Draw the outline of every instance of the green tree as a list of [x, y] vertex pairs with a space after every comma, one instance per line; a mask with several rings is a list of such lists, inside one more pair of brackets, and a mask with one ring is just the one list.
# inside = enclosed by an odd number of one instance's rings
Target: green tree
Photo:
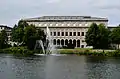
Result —
[[106, 28], [104, 24], [100, 24], [99, 26], [98, 24], [99, 29], [98, 38], [99, 39], [98, 42], [98, 48], [102, 49], [106, 49], [109, 48], [110, 42], [110, 38], [109, 37], [110, 31]]
[[35, 38], [36, 34], [36, 29], [34, 25], [30, 25], [26, 27], [25, 26], [24, 32], [24, 36], [23, 40], [25, 44], [26, 45], [27, 45], [30, 38], [34, 36]]
[[24, 28], [28, 26], [29, 26], [27, 22], [23, 20], [20, 20], [18, 23], [18, 27], [20, 28]]
[[38, 28], [36, 34], [37, 40], [41, 40], [40, 39], [44, 42], [46, 41], [46, 36], [43, 30], [39, 29]]
[[110, 35], [111, 37], [112, 42], [113, 44], [117, 44], [119, 49], [120, 41], [120, 27], [118, 27], [114, 29], [113, 30]]
[[0, 34], [0, 48], [2, 49], [6, 47], [7, 47], [7, 45], [8, 39], [7, 34], [5, 30], [2, 30]]
[[86, 42], [88, 46], [93, 46], [94, 49], [105, 49], [109, 47], [109, 40], [108, 36], [109, 38], [109, 33], [108, 29], [103, 25], [105, 24], [96, 25], [98, 24], [95, 23], [91, 24], [91, 25], [86, 34], [85, 39]]
[[93, 48], [97, 48], [98, 43], [97, 45], [98, 42], [96, 41], [100, 40], [98, 38], [99, 28], [96, 23], [95, 23], [91, 24], [91, 25], [86, 34], [85, 39], [86, 42], [88, 46], [93, 46]]
[[12, 30], [12, 38], [14, 42], [17, 42], [23, 45], [29, 47], [27, 48], [32, 50], [33, 49], [36, 42], [36, 40], [42, 40], [44, 43], [46, 40], [46, 36], [43, 30], [39, 29], [36, 29], [34, 25], [30, 25], [26, 23], [28, 22], [26, 22], [22, 20], [18, 22], [18, 25], [15, 25], [13, 29]]
[[24, 31], [25, 27], [30, 26], [27, 24], [28, 23], [22, 20], [21, 19], [18, 23], [18, 25], [15, 25], [13, 29], [12, 30], [12, 39], [14, 42], [23, 43], [24, 42], [23, 39], [24, 35]]

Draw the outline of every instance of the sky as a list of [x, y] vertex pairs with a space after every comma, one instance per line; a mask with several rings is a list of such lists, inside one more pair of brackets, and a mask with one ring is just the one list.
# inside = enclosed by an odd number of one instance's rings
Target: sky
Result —
[[1, 0], [0, 3], [0, 25], [7, 25], [11, 27], [13, 27], [20, 19], [31, 18], [43, 16], [58, 16], [90, 16], [101, 17], [105, 17], [109, 19], [109, 25], [116, 26], [120, 24], [120, 0]]

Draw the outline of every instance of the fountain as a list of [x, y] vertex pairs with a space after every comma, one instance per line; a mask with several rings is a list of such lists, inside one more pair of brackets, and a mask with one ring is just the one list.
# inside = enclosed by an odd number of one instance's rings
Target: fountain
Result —
[[44, 55], [45, 53], [45, 51], [44, 46], [42, 40], [36, 40], [35, 48], [34, 49], [38, 48], [36, 47], [40, 48], [41, 47]]
[[57, 46], [53, 45], [53, 41], [51, 36], [50, 33], [50, 28], [49, 30], [48, 25], [46, 31], [47, 35], [46, 33], [47, 37], [46, 35], [46, 40], [48, 40], [48, 44], [47, 48], [46, 52], [47, 50], [47, 54], [56, 54], [57, 50], [56, 52], [56, 47]]
[[[38, 40], [36, 41], [35, 50], [36, 48], [36, 47], [40, 47], [40, 45], [43, 51], [43, 54], [39, 54], [40, 55], [53, 55], [57, 56], [60, 55], [57, 50], [55, 45], [53, 45], [53, 41], [51, 36], [50, 34], [50, 30], [47, 25], [46, 32], [46, 42], [44, 43], [43, 44], [42, 40]], [[45, 46], [46, 48], [47, 49], [44, 48]], [[38, 44], [39, 44], [39, 45], [38, 46]], [[37, 54], [37, 55], [38, 55], [38, 54]]]

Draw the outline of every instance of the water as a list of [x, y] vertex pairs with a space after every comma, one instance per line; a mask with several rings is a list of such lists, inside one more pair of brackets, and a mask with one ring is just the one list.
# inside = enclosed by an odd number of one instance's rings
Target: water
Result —
[[[43, 50], [43, 54], [38, 54], [38, 55], [45, 55], [45, 54], [59, 54], [57, 53], [56, 46], [55, 45], [53, 45], [53, 40], [50, 34], [50, 29], [48, 28], [48, 25], [46, 29], [46, 41], [43, 46], [43, 44], [42, 40], [38, 40], [36, 41], [36, 44], [34, 49], [36, 49], [37, 47], [39, 48], [42, 47], [42, 50]], [[45, 50], [44, 46], [48, 48]], [[46, 51], [46, 52], [45, 52]]]
[[41, 47], [44, 55], [45, 53], [45, 51], [44, 46], [42, 40], [37, 40], [35, 46], [34, 50], [35, 49], [38, 47], [39, 49]]
[[120, 58], [114, 58], [110, 57], [106, 58], [102, 57], [96, 57], [78, 56], [74, 55], [60, 56], [43, 56], [25, 57], [16, 57], [8, 55], [0, 55], [0, 79], [120, 79]]
[[46, 29], [47, 34], [45, 35], [47, 35], [46, 40], [48, 40], [49, 41], [47, 49], [47, 53], [49, 54], [53, 54], [56, 53], [56, 48], [54, 44], [53, 46], [53, 40], [50, 34], [50, 28], [49, 30], [48, 25]]

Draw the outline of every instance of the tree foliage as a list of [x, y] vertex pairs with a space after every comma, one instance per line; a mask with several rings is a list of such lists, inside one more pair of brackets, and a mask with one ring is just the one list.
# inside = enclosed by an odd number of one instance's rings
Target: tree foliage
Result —
[[34, 25], [30, 25], [26, 27], [25, 27], [24, 31], [24, 35], [23, 40], [26, 45], [27, 45], [30, 38], [31, 37], [35, 36], [36, 34], [36, 29]]
[[120, 27], [118, 27], [114, 29], [113, 30], [110, 35], [111, 37], [112, 43], [114, 44], [118, 44], [118, 48], [119, 48], [120, 40]]
[[107, 28], [102, 24], [98, 25], [95, 23], [91, 24], [91, 25], [86, 34], [85, 39], [86, 42], [88, 46], [93, 46], [93, 48], [98, 49], [105, 49], [109, 47], [109, 37], [108, 39], [109, 35], [109, 32]]
[[15, 25], [12, 30], [12, 40], [15, 42], [22, 43], [23, 41], [24, 32], [24, 28], [28, 26], [29, 25], [25, 22], [21, 20], [21, 21], [18, 22], [18, 25]]
[[7, 34], [5, 30], [2, 30], [0, 34], [0, 49], [6, 48], [7, 47], [8, 37], [7, 39]]
[[43, 33], [45, 32], [40, 29], [35, 29], [37, 28], [33, 25], [28, 25], [27, 22], [21, 20], [21, 21], [18, 22], [18, 25], [15, 25], [12, 31], [12, 39], [14, 42], [23, 43], [21, 44], [28, 47], [28, 49], [32, 49], [30, 50], [34, 49], [34, 46], [36, 42], [36, 40], [41, 40], [45, 41], [46, 39], [45, 40], [46, 36], [45, 33]]

